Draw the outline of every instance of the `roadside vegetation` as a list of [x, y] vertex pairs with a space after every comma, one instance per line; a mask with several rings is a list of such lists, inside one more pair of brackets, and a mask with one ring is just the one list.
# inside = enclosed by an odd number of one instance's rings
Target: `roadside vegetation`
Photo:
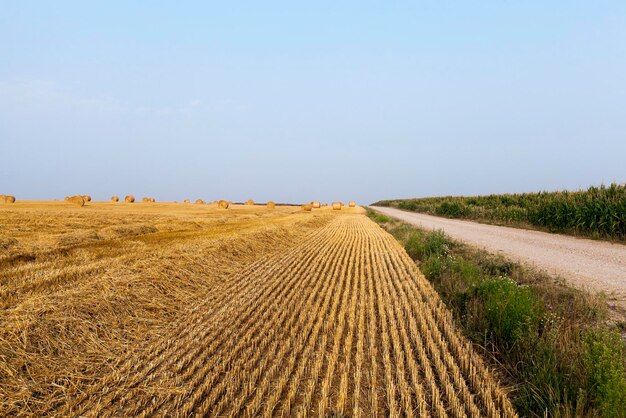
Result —
[[389, 232], [400, 242], [441, 296], [464, 332], [500, 370], [504, 381], [513, 387], [512, 401], [521, 416], [584, 417], [626, 417], [626, 345], [623, 338], [624, 324], [608, 321], [608, 310], [603, 296], [595, 296], [568, 286], [564, 282], [525, 268], [505, 259], [451, 240], [440, 231], [428, 232], [369, 210], [369, 216]]
[[531, 227], [556, 232], [587, 236], [595, 238], [605, 238], [626, 241], [626, 184], [612, 184], [608, 186], [591, 187], [587, 190], [493, 195], [469, 197], [438, 197], [411, 199], [385, 200], [377, 202], [373, 205], [399, 208], [405, 210], [452, 218], [470, 219], [488, 223], [501, 224], [520, 227]]

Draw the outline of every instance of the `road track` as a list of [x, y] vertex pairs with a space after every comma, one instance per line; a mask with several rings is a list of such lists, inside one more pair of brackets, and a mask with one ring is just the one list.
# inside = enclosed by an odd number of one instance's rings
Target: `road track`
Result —
[[624, 305], [626, 301], [626, 245], [522, 229], [484, 224], [468, 221], [443, 218], [385, 207], [371, 207], [379, 212], [428, 230], [441, 229], [450, 237], [479, 247], [494, 253], [500, 253], [514, 260], [545, 271], [549, 274], [561, 277], [574, 286], [608, 294], [610, 299]]

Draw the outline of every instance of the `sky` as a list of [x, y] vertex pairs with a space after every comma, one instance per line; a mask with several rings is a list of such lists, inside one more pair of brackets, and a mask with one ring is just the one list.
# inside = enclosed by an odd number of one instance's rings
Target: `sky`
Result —
[[291, 202], [354, 200], [362, 204], [389, 198], [574, 189], [605, 183], [626, 181], [626, 1], [385, 1], [246, 2], [0, 1], [0, 193], [15, 195], [19, 199], [61, 199], [68, 194], [90, 194], [98, 201], [117, 195], [154, 196], [157, 200], [216, 199]]

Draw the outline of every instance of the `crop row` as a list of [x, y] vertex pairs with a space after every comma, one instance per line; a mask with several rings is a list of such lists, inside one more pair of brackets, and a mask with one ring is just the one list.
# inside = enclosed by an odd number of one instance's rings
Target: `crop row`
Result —
[[562, 232], [574, 232], [626, 240], [626, 184], [612, 184], [608, 186], [592, 187], [586, 190], [576, 191], [549, 192], [493, 195], [469, 197], [455, 196], [380, 201], [374, 205], [396, 207], [401, 209], [453, 218], [460, 218], [509, 223], [525, 223]]
[[351, 416], [433, 416], [442, 417], [515, 416], [509, 400], [468, 342], [458, 332], [440, 298], [396, 241], [363, 215], [338, 215], [331, 223], [317, 230], [303, 243], [281, 254], [263, 259], [221, 283], [209, 297], [195, 308], [192, 315], [178, 320], [163, 338], [131, 352], [102, 380], [73, 397], [57, 411], [60, 415], [141, 416], [324, 416], [333, 412]]

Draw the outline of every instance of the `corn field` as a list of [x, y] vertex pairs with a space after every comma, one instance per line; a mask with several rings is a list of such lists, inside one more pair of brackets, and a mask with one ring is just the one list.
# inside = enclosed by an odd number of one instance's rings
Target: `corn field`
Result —
[[374, 205], [394, 207], [411, 211], [453, 218], [473, 219], [482, 221], [512, 224], [528, 224], [560, 232], [572, 233], [626, 240], [626, 184], [612, 184], [608, 186], [590, 187], [588, 190], [494, 195], [470, 197], [440, 197], [413, 199], [385, 200]]
[[59, 415], [118, 416], [326, 416], [332, 413], [355, 417], [374, 416], [498, 417], [515, 415], [508, 398], [470, 344], [455, 327], [450, 313], [408, 256], [394, 239], [362, 214], [338, 215], [289, 250], [262, 259], [215, 285], [210, 294], [193, 308], [192, 313], [173, 322], [168, 332], [137, 350], [132, 350], [112, 367], [110, 373], [83, 390], [77, 392], [51, 412]]

